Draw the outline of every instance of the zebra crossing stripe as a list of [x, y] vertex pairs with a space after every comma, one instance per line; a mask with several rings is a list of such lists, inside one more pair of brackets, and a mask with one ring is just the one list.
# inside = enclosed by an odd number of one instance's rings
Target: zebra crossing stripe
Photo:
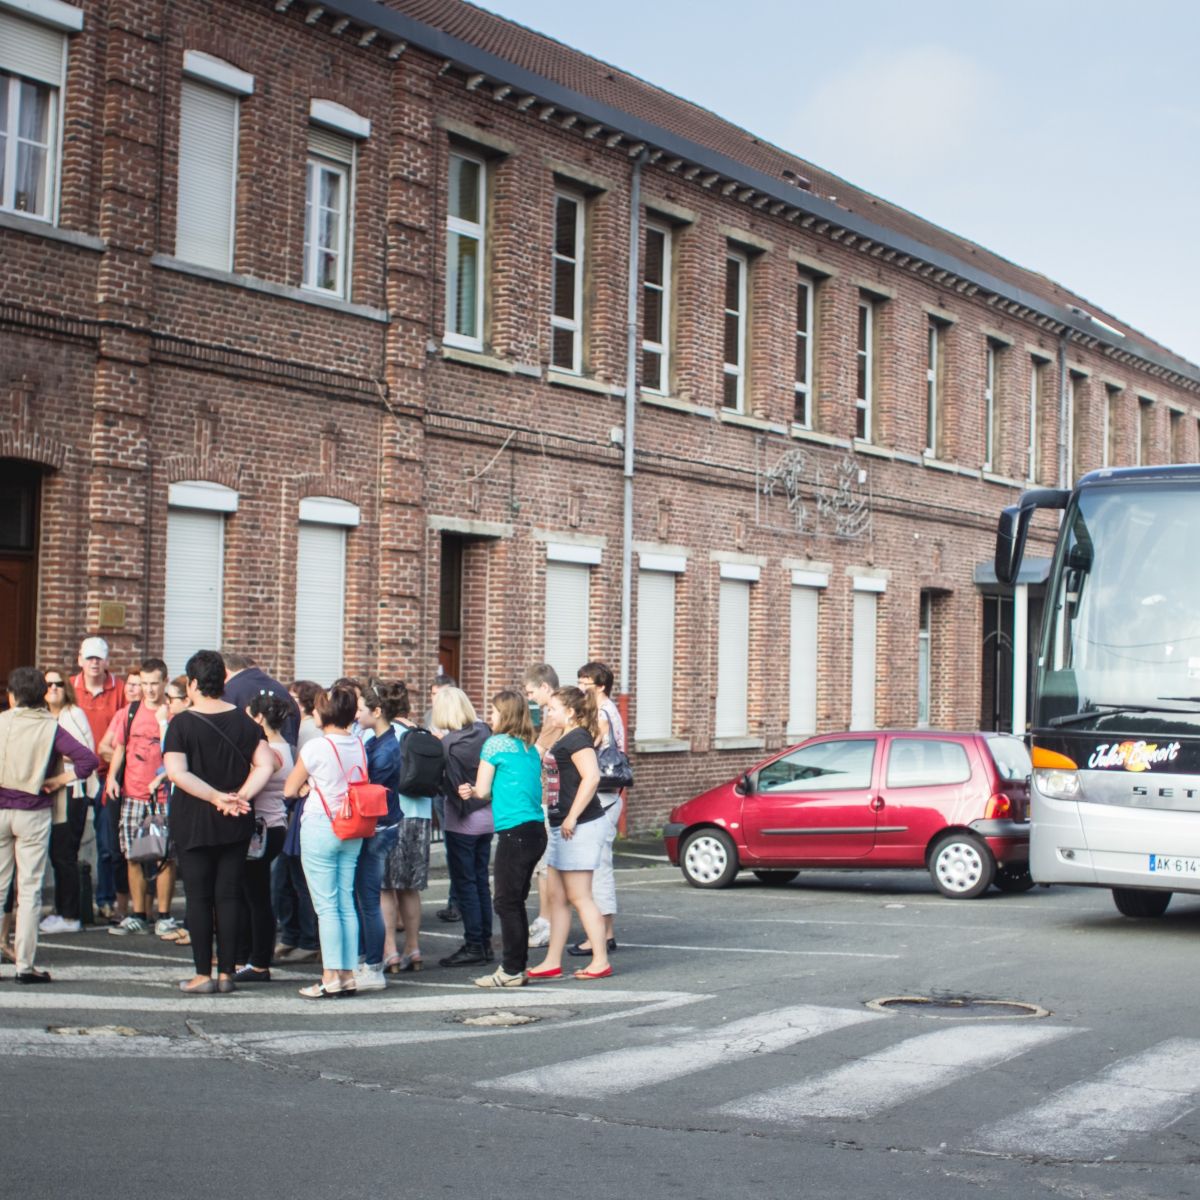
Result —
[[1129, 1140], [1165, 1127], [1194, 1108], [1194, 1097], [1200, 1090], [1200, 1040], [1179, 1038], [1165, 1041], [1140, 1054], [1119, 1061], [1094, 1078], [1061, 1089], [1039, 1105], [981, 1132], [973, 1148], [1038, 1157], [1094, 1159], [1115, 1153]]
[[1075, 1031], [1066, 1028], [1031, 1024], [1013, 1025], [998, 1023], [986, 1026], [962, 1025], [912, 1037], [878, 1052], [859, 1057], [854, 1062], [808, 1080], [748, 1096], [717, 1108], [721, 1114], [789, 1124], [808, 1118], [865, 1118], [947, 1085], [982, 1068], [993, 1066]]
[[887, 1015], [865, 1011], [805, 1005], [774, 1010], [653, 1046], [627, 1047], [524, 1071], [481, 1082], [480, 1087], [594, 1099], [621, 1094], [754, 1056], [777, 1051], [824, 1033], [873, 1020], [890, 1019]]

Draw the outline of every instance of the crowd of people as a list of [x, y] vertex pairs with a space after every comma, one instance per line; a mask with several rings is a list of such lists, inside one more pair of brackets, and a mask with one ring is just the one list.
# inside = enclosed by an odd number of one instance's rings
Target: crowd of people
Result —
[[[95, 836], [94, 916], [115, 936], [153, 935], [192, 948], [194, 975], [178, 984], [185, 994], [220, 994], [271, 981], [272, 966], [320, 961], [321, 978], [299, 992], [313, 1001], [385, 988], [387, 975], [422, 971], [421, 924], [435, 820], [442, 832], [451, 891], [437, 918], [463, 924], [462, 945], [438, 961], [442, 967], [485, 966], [475, 985], [493, 989], [564, 977], [565, 955], [586, 959], [573, 977], [591, 981], [611, 976], [617, 908], [612, 859], [623, 795], [602, 780], [601, 755], [625, 754], [625, 730], [612, 694], [613, 674], [599, 661], [580, 667], [575, 686], [562, 686], [551, 664], [533, 665], [518, 687], [500, 689], [488, 702], [486, 722], [454, 678], [440, 674], [430, 687], [430, 708], [418, 719], [405, 681], [341, 678], [326, 687], [305, 679], [284, 686], [243, 654], [200, 649], [173, 680], [161, 658], [146, 658], [121, 681], [109, 669], [108, 644], [93, 635], [79, 647], [78, 673], [24, 666], [10, 673], [0, 725], [0, 896], [7, 896], [0, 953], [15, 963], [18, 983], [50, 983], [51, 974], [35, 965], [38, 937], [79, 933], [86, 913], [79, 855], [90, 817]], [[46, 865], [53, 871], [54, 911], [42, 916]], [[177, 878], [185, 891], [185, 922], [171, 916]], [[536, 880], [538, 914], [530, 923], [526, 905]], [[572, 909], [585, 936], [571, 943]], [[493, 940], [493, 911], [500, 927], [499, 952]], [[529, 952], [540, 947], [545, 957], [532, 967]]]

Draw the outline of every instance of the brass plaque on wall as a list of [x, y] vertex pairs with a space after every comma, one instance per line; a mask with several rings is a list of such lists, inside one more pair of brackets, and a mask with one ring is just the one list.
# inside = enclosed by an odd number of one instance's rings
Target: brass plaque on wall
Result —
[[126, 606], [122, 603], [110, 601], [104, 601], [99, 604], [99, 626], [108, 629], [117, 629], [124, 628], [126, 619]]

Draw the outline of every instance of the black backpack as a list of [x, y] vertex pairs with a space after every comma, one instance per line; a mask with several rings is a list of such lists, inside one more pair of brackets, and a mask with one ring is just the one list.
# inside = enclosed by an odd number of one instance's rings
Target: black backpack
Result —
[[125, 767], [128, 758], [130, 737], [133, 722], [140, 705], [140, 700], [131, 701], [128, 710], [125, 731], [124, 747], [125, 753], [120, 768], [115, 774], [116, 781], [119, 787], [123, 788], [124, 783]]
[[427, 729], [418, 726], [410, 728], [401, 741], [401, 765], [396, 790], [403, 796], [415, 797], [431, 797], [440, 793], [445, 767], [445, 756], [441, 741]]

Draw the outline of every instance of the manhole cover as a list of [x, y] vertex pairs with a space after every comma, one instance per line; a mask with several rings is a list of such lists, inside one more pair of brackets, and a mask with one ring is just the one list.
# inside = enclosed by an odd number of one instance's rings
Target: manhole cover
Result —
[[867, 1002], [867, 1008], [881, 1012], [906, 1012], [933, 1018], [968, 1019], [1018, 1019], [1041, 1018], [1049, 1016], [1048, 1010], [1031, 1003], [1009, 1000], [984, 999], [972, 997], [935, 997], [902, 996], [881, 998]]
[[509, 1027], [520, 1026], [535, 1023], [541, 1019], [539, 1016], [527, 1013], [514, 1013], [510, 1011], [497, 1011], [495, 1012], [460, 1016], [458, 1020], [464, 1025], [485, 1027]]

